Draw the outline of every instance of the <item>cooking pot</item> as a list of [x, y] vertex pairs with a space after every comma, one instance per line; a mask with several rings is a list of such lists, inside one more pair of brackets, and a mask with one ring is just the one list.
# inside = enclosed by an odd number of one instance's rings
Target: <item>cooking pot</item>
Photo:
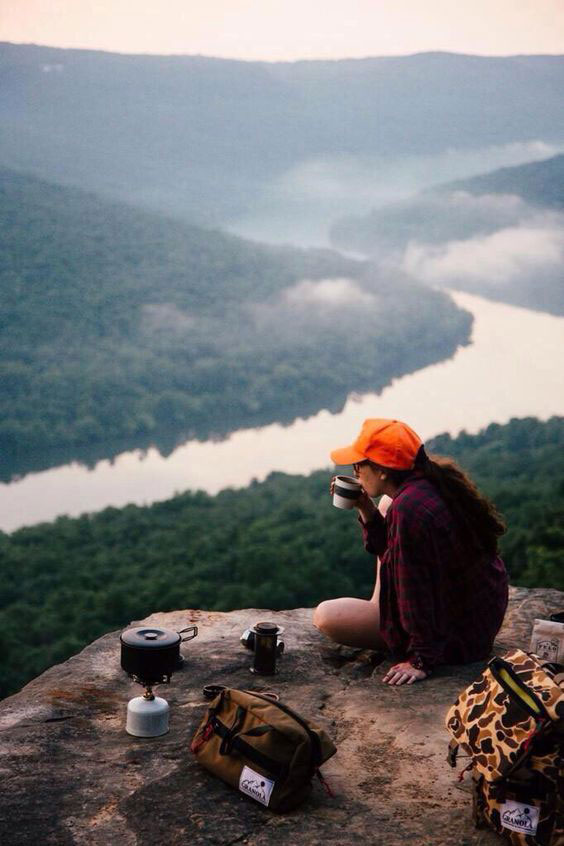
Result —
[[[146, 626], [129, 629], [122, 633], [120, 637], [121, 647], [121, 666], [126, 672], [147, 685], [170, 681], [170, 677], [180, 662], [180, 643], [193, 639], [198, 633], [198, 626], [192, 625], [178, 632], [160, 628]], [[181, 636], [188, 632], [192, 633], [185, 637]]]

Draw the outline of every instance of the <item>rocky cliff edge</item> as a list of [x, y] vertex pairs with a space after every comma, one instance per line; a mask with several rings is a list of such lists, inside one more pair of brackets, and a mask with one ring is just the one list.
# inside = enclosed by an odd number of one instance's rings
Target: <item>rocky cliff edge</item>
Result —
[[[170, 733], [160, 738], [137, 739], [124, 732], [127, 701], [142, 692], [120, 668], [119, 632], [107, 634], [64, 663], [50, 669], [0, 705], [0, 843], [4, 846], [62, 846], [112, 844], [119, 846], [206, 846], [299, 844], [422, 844], [468, 846], [501, 843], [495, 834], [472, 828], [469, 788], [446, 763], [447, 736], [443, 716], [460, 691], [481, 671], [483, 664], [441, 668], [431, 679], [408, 687], [388, 687], [380, 681], [389, 662], [378, 663], [376, 654], [331, 646], [312, 626], [310, 609], [277, 612], [249, 609], [224, 613], [189, 610], [154, 614], [140, 622], [178, 630], [193, 622], [199, 626], [199, 637], [182, 647], [186, 663], [160, 691], [171, 707]], [[324, 727], [337, 744], [338, 752], [322, 769], [335, 795], [332, 799], [317, 782], [310, 800], [291, 813], [277, 816], [203, 771], [189, 750], [189, 742], [205, 710], [202, 686], [214, 682], [241, 688], [276, 691], [284, 702]], [[498, 654], [514, 646], [528, 648], [533, 619], [564, 609], [563, 592], [512, 588], [507, 616], [495, 646]], [[251, 654], [238, 643], [243, 629], [262, 619], [272, 619], [285, 627], [286, 648], [277, 677], [266, 679], [250, 674]]]

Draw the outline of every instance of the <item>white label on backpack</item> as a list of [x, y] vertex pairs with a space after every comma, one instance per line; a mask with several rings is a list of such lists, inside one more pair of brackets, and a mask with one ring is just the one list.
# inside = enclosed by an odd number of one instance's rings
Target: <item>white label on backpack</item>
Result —
[[521, 803], [511, 800], [507, 800], [500, 808], [501, 825], [505, 828], [528, 835], [532, 835], [536, 834], [539, 820], [539, 815], [540, 809], [532, 805]]
[[240, 775], [239, 790], [268, 807], [272, 791], [275, 785], [274, 781], [258, 773], [245, 765]]

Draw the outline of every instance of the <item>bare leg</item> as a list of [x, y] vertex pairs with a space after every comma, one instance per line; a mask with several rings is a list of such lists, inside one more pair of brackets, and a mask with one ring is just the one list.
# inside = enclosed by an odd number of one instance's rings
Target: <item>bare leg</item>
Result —
[[[370, 600], [347, 597], [324, 601], [313, 611], [313, 624], [333, 641], [348, 646], [372, 649], [385, 649], [386, 646], [379, 633], [380, 617], [379, 605], [380, 589], [380, 560], [376, 558], [376, 579], [373, 594]], [[392, 500], [384, 494], [377, 505], [380, 512], [384, 518]]]
[[372, 598], [369, 600], [347, 597], [324, 601], [314, 610], [313, 619], [313, 624], [333, 641], [348, 646], [373, 649], [386, 648], [380, 636], [379, 631], [380, 616], [379, 611], [379, 591], [380, 587], [379, 570], [380, 564], [378, 560], [376, 582]]

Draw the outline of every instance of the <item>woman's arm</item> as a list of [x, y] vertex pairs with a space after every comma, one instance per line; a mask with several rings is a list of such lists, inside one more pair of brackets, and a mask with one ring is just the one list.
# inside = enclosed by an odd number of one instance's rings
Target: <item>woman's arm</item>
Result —
[[[382, 497], [377, 507], [364, 491], [356, 506], [358, 510], [359, 522], [361, 526], [364, 546], [367, 552], [376, 555], [381, 556], [386, 548], [387, 542], [387, 532], [385, 519], [385, 515], [392, 500], [388, 497]], [[383, 498], [389, 501], [385, 503], [382, 503]]]

